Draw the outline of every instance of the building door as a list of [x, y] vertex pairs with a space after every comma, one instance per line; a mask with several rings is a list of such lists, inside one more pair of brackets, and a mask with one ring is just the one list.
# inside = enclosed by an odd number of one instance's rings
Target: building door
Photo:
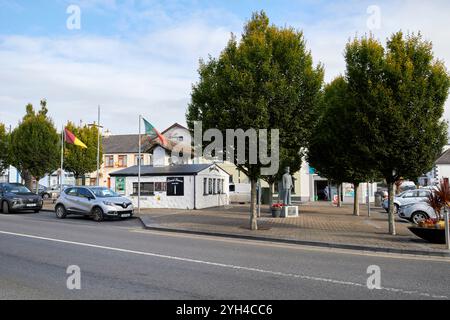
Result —
[[326, 180], [324, 181], [315, 181], [315, 200], [318, 201], [328, 201], [329, 199], [329, 190], [327, 190], [328, 188], [328, 181]]
[[110, 188], [111, 188], [111, 179], [112, 178], [108, 177], [107, 182], [107, 187]]

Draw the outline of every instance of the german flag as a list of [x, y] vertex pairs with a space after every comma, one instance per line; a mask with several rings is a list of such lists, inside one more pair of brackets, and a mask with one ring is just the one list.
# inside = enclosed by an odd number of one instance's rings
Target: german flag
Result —
[[80, 140], [70, 131], [66, 128], [65, 129], [65, 141], [70, 144], [72, 144], [78, 146], [82, 148], [87, 148], [87, 146]]

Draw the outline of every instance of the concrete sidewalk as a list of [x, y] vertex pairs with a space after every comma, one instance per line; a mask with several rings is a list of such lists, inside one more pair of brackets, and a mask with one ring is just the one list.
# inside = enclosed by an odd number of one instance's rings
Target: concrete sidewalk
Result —
[[388, 234], [387, 214], [380, 208], [372, 209], [371, 217], [367, 217], [367, 207], [361, 205], [361, 216], [357, 217], [352, 215], [352, 206], [346, 204], [341, 208], [334, 207], [329, 203], [315, 203], [299, 205], [300, 218], [272, 218], [268, 206], [263, 206], [258, 221], [259, 231], [249, 231], [249, 207], [245, 205], [234, 205], [203, 210], [147, 209], [142, 209], [140, 217], [144, 225], [147, 229], [190, 233], [206, 235], [262, 240], [318, 246], [384, 252], [439, 256], [450, 256], [444, 245], [431, 244], [413, 235], [407, 228], [410, 224], [402, 220], [398, 219], [396, 224], [398, 236], [392, 236]]

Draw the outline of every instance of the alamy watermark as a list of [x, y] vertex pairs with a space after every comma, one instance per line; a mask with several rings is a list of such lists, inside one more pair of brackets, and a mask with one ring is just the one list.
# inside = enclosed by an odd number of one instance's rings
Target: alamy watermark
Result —
[[376, 5], [372, 5], [367, 8], [367, 13], [369, 16], [367, 19], [366, 24], [368, 29], [371, 30], [376, 30], [381, 29], [381, 8]]
[[377, 289], [381, 289], [381, 268], [377, 265], [370, 265], [367, 269], [367, 274], [371, 275], [367, 278], [367, 288], [371, 290]]
[[[260, 174], [264, 176], [274, 175], [278, 173], [279, 169], [279, 129], [274, 129], [269, 130], [265, 129], [249, 129], [245, 131], [242, 129], [229, 129], [225, 130], [225, 140], [222, 132], [218, 129], [212, 128], [203, 132], [203, 126], [201, 120], [194, 122], [194, 158], [200, 159], [202, 157], [207, 160], [222, 162], [227, 161], [239, 165], [261, 165]], [[186, 150], [186, 145], [181, 144], [177, 144], [172, 151], [172, 157], [175, 158], [182, 154], [187, 158], [190, 154], [189, 150]], [[203, 149], [203, 142], [212, 142]]]
[[69, 16], [66, 21], [66, 26], [68, 30], [80, 30], [81, 28], [81, 8], [77, 5], [69, 5], [66, 10], [66, 13], [70, 15]]
[[69, 275], [66, 282], [67, 289], [72, 290], [81, 290], [81, 270], [79, 266], [75, 265], [71, 265], [67, 267], [66, 273]]

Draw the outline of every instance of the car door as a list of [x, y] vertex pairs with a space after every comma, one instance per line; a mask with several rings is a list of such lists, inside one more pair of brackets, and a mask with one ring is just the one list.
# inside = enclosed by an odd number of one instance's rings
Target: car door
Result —
[[90, 214], [92, 210], [92, 200], [94, 199], [94, 195], [86, 188], [79, 188], [78, 192], [79, 200], [78, 198], [78, 203], [79, 211], [84, 214]]
[[431, 193], [431, 191], [425, 190], [421, 190], [417, 191], [417, 202], [424, 201], [426, 201]]
[[64, 200], [64, 204], [67, 210], [73, 213], [77, 213], [78, 209], [78, 188], [71, 188], [64, 191], [63, 192], [65, 193]]
[[407, 204], [415, 202], [417, 197], [416, 196], [417, 192], [415, 191], [406, 191], [401, 198], [401, 204], [402, 206]]

